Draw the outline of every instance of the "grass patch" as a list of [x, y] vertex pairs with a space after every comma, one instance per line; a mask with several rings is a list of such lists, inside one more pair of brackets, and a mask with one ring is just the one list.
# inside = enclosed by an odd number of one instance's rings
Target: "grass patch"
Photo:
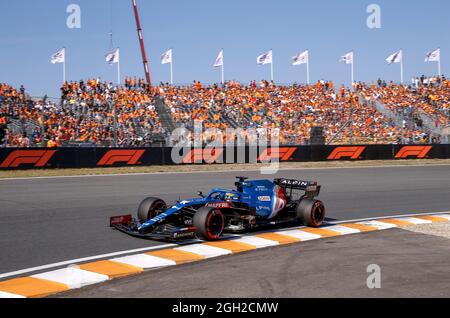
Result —
[[[96, 168], [66, 169], [43, 169], [21, 170], [0, 171], [0, 178], [24, 178], [62, 176], [97, 175], [132, 174], [141, 173], [187, 172], [218, 171], [236, 171], [257, 170], [268, 165], [261, 164], [212, 164], [210, 165], [189, 165], [167, 166], [146, 166], [124, 167]], [[450, 165], [450, 159], [436, 159], [432, 160], [394, 160], [364, 161], [342, 161], [320, 162], [290, 163], [280, 163], [280, 168], [285, 169], [299, 169], [303, 168], [307, 169], [316, 168], [342, 168], [382, 166], [440, 165]]]

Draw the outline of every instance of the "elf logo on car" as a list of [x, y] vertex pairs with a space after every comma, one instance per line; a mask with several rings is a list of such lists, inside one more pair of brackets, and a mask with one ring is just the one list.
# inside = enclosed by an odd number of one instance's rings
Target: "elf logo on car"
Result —
[[400, 149], [400, 150], [395, 156], [396, 159], [404, 159], [410, 157], [421, 158], [425, 158], [428, 154], [429, 152], [432, 148], [432, 146], [405, 146]]
[[117, 163], [125, 163], [128, 165], [134, 165], [138, 164], [140, 159], [145, 152], [145, 150], [110, 150], [103, 156], [97, 164], [99, 166], [108, 166], [113, 165]]
[[201, 163], [205, 162], [208, 163], [212, 163], [217, 162], [220, 157], [223, 153], [224, 149], [219, 148], [201, 149], [197, 148], [189, 151], [183, 158], [182, 163], [187, 164], [197, 163]]
[[56, 152], [56, 150], [16, 150], [9, 154], [7, 158], [4, 160], [0, 166], [0, 168], [14, 168], [18, 167], [23, 164], [34, 164], [34, 167], [42, 167], [46, 166], [48, 162], [53, 156]]
[[351, 147], [336, 147], [328, 157], [327, 160], [339, 160], [345, 158], [354, 160], [359, 159], [361, 159], [361, 154], [365, 151], [366, 147], [364, 146], [353, 146]]
[[290, 160], [297, 149], [296, 147], [281, 147], [279, 148], [266, 148], [260, 155], [258, 159], [258, 161], [262, 161], [267, 162], [271, 160], [272, 159], [277, 159], [281, 161], [286, 161]]

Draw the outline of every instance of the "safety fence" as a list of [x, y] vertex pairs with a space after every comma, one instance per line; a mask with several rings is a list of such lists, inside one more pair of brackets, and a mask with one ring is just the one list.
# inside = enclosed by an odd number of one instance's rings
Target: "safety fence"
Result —
[[413, 159], [445, 159], [450, 158], [450, 144], [438, 144], [434, 145], [369, 145], [347, 146], [296, 146], [262, 147], [188, 148], [154, 147], [142, 148], [31, 148], [24, 149], [18, 148], [0, 148], [0, 169], [6, 170], [10, 169], [61, 168], [85, 168], [123, 166], [142, 166], [188, 164], [208, 164], [219, 163], [228, 164], [237, 163], [291, 162], [304, 162], [346, 160], [390, 160]]

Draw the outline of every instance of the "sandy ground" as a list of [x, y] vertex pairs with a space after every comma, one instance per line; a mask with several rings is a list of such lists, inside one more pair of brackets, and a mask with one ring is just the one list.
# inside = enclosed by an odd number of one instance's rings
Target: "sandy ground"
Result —
[[447, 222], [443, 223], [439, 223], [427, 224], [417, 225], [413, 226], [403, 227], [403, 229], [418, 233], [419, 233], [438, 236], [450, 239], [450, 222]]
[[[169, 166], [124, 167], [100, 168], [66, 169], [42, 169], [24, 170], [0, 171], [0, 178], [42, 177], [61, 176], [91, 175], [114, 174], [152, 173], [165, 172], [180, 172], [203, 171], [236, 171], [255, 170], [268, 166], [261, 164], [213, 164], [209, 165], [191, 165]], [[450, 159], [435, 159], [433, 160], [403, 160], [355, 161], [312, 162], [300, 163], [280, 163], [280, 168], [284, 169], [339, 168], [368, 167], [377, 166], [402, 166], [425, 165], [450, 165]]]

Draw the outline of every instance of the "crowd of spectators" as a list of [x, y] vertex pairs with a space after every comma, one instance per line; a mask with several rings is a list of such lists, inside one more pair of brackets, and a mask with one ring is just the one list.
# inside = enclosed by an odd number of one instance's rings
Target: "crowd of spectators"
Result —
[[[187, 86], [176, 86], [161, 84], [150, 89], [143, 79], [127, 77], [123, 86], [117, 86], [99, 79], [66, 82], [61, 88], [61, 100], [33, 100], [27, 95], [23, 86], [18, 89], [6, 84], [0, 84], [0, 135], [3, 139], [0, 144], [13, 147], [27, 147], [41, 144], [45, 140], [48, 146], [55, 147], [73, 144], [99, 146], [138, 146], [150, 145], [154, 135], [169, 136], [170, 132], [161, 121], [156, 106], [156, 99], [161, 98], [176, 127], [184, 127], [191, 132], [187, 139], [193, 140], [194, 121], [201, 121], [204, 129], [217, 127], [217, 133], [201, 135], [202, 141], [209, 142], [221, 137], [225, 143], [240, 137], [252, 142], [257, 138], [268, 137], [275, 133], [279, 136], [281, 144], [305, 144], [309, 143], [311, 129], [315, 126], [323, 127], [326, 140], [335, 143], [347, 143], [351, 140], [355, 143], [420, 143], [429, 141], [430, 134], [421, 122], [420, 111], [435, 121], [436, 126], [443, 127], [449, 125], [450, 99], [450, 81], [443, 77], [427, 78], [423, 77], [413, 78], [411, 85], [400, 85], [379, 80], [371, 83], [354, 83], [352, 89], [343, 86], [337, 87], [333, 82], [321, 80], [312, 85], [300, 85], [280, 86], [268, 81], [251, 81], [247, 86], [235, 81], [205, 86], [198, 80]], [[405, 123], [401, 125], [375, 107], [375, 102], [379, 102], [392, 112], [405, 119]], [[237, 137], [235, 131], [229, 134], [224, 133], [227, 128], [241, 128]], [[8, 123], [11, 128], [11, 122], [23, 128], [27, 124], [27, 129], [6, 129]], [[45, 135], [41, 136], [41, 126], [45, 126]], [[404, 124], [413, 118], [414, 125]], [[177, 139], [170, 139], [173, 144]]]
[[5, 83], [0, 83], [0, 146], [6, 145], [13, 146], [19, 146], [28, 147], [32, 144], [27, 134], [22, 132], [14, 134], [11, 133], [7, 127], [10, 122], [10, 117], [26, 120], [22, 117], [24, 105], [29, 108], [32, 104], [31, 100], [27, 97], [23, 84], [18, 90], [12, 86]]
[[450, 125], [450, 81], [443, 76], [429, 77], [422, 76], [413, 78], [411, 85], [401, 85], [378, 80], [377, 84], [373, 83], [367, 87], [363, 84], [358, 87], [361, 94], [366, 101], [374, 102], [378, 101], [388, 109], [404, 120], [404, 126], [409, 121], [411, 124], [407, 135], [416, 141], [422, 138], [426, 138], [427, 134], [422, 131], [425, 130], [422, 114], [426, 116], [434, 127], [439, 130]]
[[[42, 126], [42, 118], [44, 118], [45, 138], [50, 146], [74, 145], [79, 144], [98, 146], [114, 146], [117, 139], [117, 146], [146, 146], [152, 143], [152, 136], [159, 133], [165, 133], [157, 114], [152, 97], [149, 93], [145, 85], [141, 85], [142, 81], [127, 81], [125, 87], [116, 87], [111, 83], [103, 82], [99, 79], [91, 79], [86, 81], [72, 82], [66, 82], [61, 89], [61, 98], [60, 102], [40, 100], [26, 103], [20, 100], [15, 103], [5, 102], [0, 109], [0, 113], [7, 114], [12, 118], [33, 123], [39, 128], [28, 138], [28, 145], [36, 145], [43, 141], [39, 133]], [[18, 134], [8, 133], [7, 146], [25, 146], [23, 133]], [[115, 126], [117, 130], [117, 136], [114, 131]]]
[[[347, 142], [352, 134], [353, 140], [362, 143], [387, 143], [396, 142], [403, 132], [394, 123], [371, 107], [367, 107], [359, 102], [358, 94], [342, 86], [337, 90], [331, 81], [320, 81], [313, 85], [305, 86], [298, 85], [286, 86], [279, 86], [262, 80], [258, 86], [254, 80], [248, 86], [244, 86], [237, 82], [231, 81], [222, 86], [216, 85], [204, 87], [200, 84], [185, 87], [159, 86], [159, 92], [172, 113], [173, 119], [179, 126], [183, 126], [192, 132], [195, 119], [202, 121], [205, 128], [217, 128], [222, 131], [228, 128], [256, 129], [269, 134], [277, 128], [280, 132], [280, 143], [287, 144], [305, 144], [309, 142], [311, 127], [316, 126], [322, 126], [327, 140], [331, 139], [335, 134], [340, 133], [334, 142]], [[204, 134], [202, 141], [206, 142], [217, 137]], [[341, 129], [350, 119], [352, 113], [352, 129], [348, 127]], [[224, 141], [235, 137], [222, 134]]]
[[142, 79], [138, 80], [126, 78], [125, 87], [115, 87], [110, 83], [108, 84], [99, 80], [88, 80], [85, 84], [83, 81], [67, 83], [62, 89], [62, 108], [70, 112], [72, 117], [78, 118], [82, 122], [75, 125], [83, 127], [77, 134], [79, 141], [92, 143], [97, 145], [105, 142], [111, 144], [113, 137], [114, 117], [118, 133], [119, 146], [133, 146], [150, 142], [150, 136], [156, 134], [162, 134], [166, 132], [159, 119], [153, 99]]

